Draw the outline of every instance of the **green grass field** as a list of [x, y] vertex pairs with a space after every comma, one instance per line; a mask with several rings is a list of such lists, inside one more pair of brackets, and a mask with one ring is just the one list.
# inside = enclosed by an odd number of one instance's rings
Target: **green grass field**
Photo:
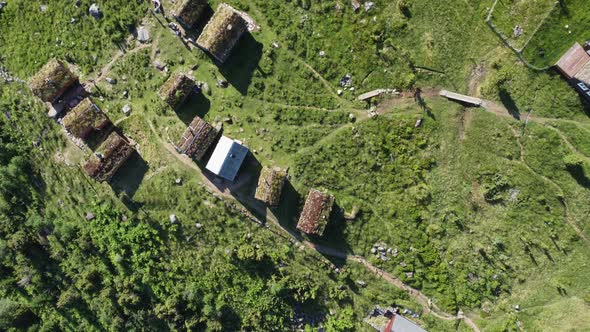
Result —
[[[145, 15], [146, 3], [101, 3], [106, 18], [98, 22], [85, 14], [89, 3], [80, 6], [52, 1], [43, 13], [36, 1], [11, 1], [0, 16], [2, 66], [26, 80], [50, 57], [68, 58], [84, 81], [113, 60], [104, 76], [118, 79], [115, 85], [100, 81], [92, 97], [115, 124], [138, 144], [139, 153], [122, 168], [110, 184], [97, 184], [84, 175], [79, 165], [91, 154], [74, 146], [23, 84], [0, 85], [0, 160], [1, 226], [0, 329], [17, 326], [21, 317], [32, 317], [24, 326], [32, 329], [253, 331], [292, 330], [292, 318], [302, 312], [310, 318], [334, 331], [370, 331], [362, 319], [374, 305], [387, 306], [395, 303], [420, 312], [420, 303], [354, 262], [345, 262], [294, 246], [276, 226], [261, 227], [243, 216], [236, 203], [211, 194], [201, 176], [202, 165], [176, 158], [170, 150], [195, 115], [224, 124], [224, 134], [245, 142], [262, 165], [289, 167], [291, 187], [277, 213], [283, 226], [293, 228], [302, 199], [310, 188], [323, 188], [335, 195], [338, 208], [323, 238], [306, 239], [361, 256], [421, 291], [450, 315], [462, 309], [484, 331], [515, 331], [520, 323], [526, 331], [547, 330], [582, 331], [588, 329], [589, 293], [585, 285], [589, 245], [580, 234], [590, 237], [588, 214], [590, 155], [588, 108], [562, 78], [554, 74], [533, 72], [520, 64], [483, 22], [493, 1], [375, 1], [375, 7], [354, 12], [347, 3], [335, 1], [228, 1], [251, 15], [262, 29], [243, 38], [227, 64], [218, 67], [199, 49], [190, 50], [166, 27], [163, 15]], [[425, 97], [424, 109], [407, 97], [368, 104], [354, 100], [358, 94], [376, 88], [444, 88], [487, 98], [523, 118], [532, 110], [529, 124], [479, 109], [466, 108], [432, 96]], [[195, 96], [175, 112], [157, 97], [158, 88], [175, 72], [184, 72], [209, 85], [209, 91]], [[548, 3], [517, 1], [498, 6], [498, 25], [507, 30], [518, 20], [528, 33]], [[142, 20], [150, 31], [152, 42], [143, 47], [130, 38], [123, 53], [105, 34], [121, 42], [128, 33], [127, 25]], [[417, 319], [428, 331], [471, 331], [467, 325], [426, 314]], [[567, 1], [574, 40], [587, 38], [577, 27], [587, 26], [578, 1]], [[539, 46], [540, 40], [563, 37], [552, 16], [533, 38], [526, 52]], [[8, 193], [13, 182], [31, 192], [26, 205]], [[370, 251], [377, 242], [398, 250], [383, 261]], [[34, 166], [29, 176], [20, 175], [14, 149]], [[340, 77], [351, 73], [354, 89], [338, 94]], [[577, 168], [567, 166], [568, 155], [583, 160]], [[345, 221], [341, 214], [359, 209], [355, 220]], [[166, 73], [153, 68], [155, 59], [169, 66]], [[369, 106], [376, 106], [381, 115], [368, 119]], [[34, 25], [24, 12], [41, 12]], [[133, 107], [128, 118], [120, 111], [126, 103]], [[219, 79], [228, 80], [228, 89], [216, 86]], [[30, 274], [28, 286], [14, 286]], [[86, 221], [86, 212], [96, 213], [96, 220]], [[238, 193], [251, 192], [251, 180]], [[177, 225], [169, 221], [170, 213], [178, 217]], [[30, 48], [29, 40], [38, 40], [37, 48]], [[562, 38], [555, 48], [571, 43]], [[561, 325], [548, 318], [556, 314]], [[342, 270], [335, 274], [332, 262]]]
[[[554, 11], [543, 24], [523, 52], [524, 56], [533, 64], [539, 66], [553, 66], [565, 52], [576, 42], [583, 43], [590, 39], [590, 33], [587, 28], [590, 23], [590, 15], [585, 9], [587, 6], [587, 2], [582, 0], [569, 0], [565, 1], [561, 1], [558, 6], [558, 10]], [[542, 57], [538, 51], [544, 50], [544, 54]]]

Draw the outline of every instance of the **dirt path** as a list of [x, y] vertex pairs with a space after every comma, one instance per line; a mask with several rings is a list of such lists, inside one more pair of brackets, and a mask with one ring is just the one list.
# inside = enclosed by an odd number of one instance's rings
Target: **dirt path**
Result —
[[110, 72], [112, 68], [116, 63], [118, 61], [122, 58], [128, 55], [136, 53], [144, 49], [151, 47], [151, 44], [143, 44], [138, 47], [136, 47], [126, 52], [120, 51], [122, 50], [117, 51], [111, 60], [97, 72], [98, 76], [95, 78], [93, 80], [91, 76], [88, 80], [89, 82], [93, 82], [94, 85], [106, 78], [106, 75]]
[[520, 149], [520, 163], [527, 168], [529, 172], [540, 178], [545, 182], [548, 183], [554, 187], [562, 198], [561, 201], [564, 207], [564, 219], [568, 224], [586, 243], [586, 244], [590, 245], [590, 240], [571, 217], [568, 204], [566, 198], [566, 196], [561, 186], [560, 186], [554, 181], [544, 175], [537, 172], [533, 169], [526, 163], [525, 156], [525, 149], [515, 128], [511, 128], [515, 136], [518, 145]]
[[[159, 138], [160, 144], [173, 156], [184, 165], [193, 170], [197, 173], [202, 182], [209, 191], [221, 198], [235, 203], [248, 218], [260, 224], [265, 225], [269, 222], [284, 235], [289, 238], [292, 243], [302, 245], [319, 253], [325, 255], [340, 258], [363, 265], [368, 270], [392, 285], [406, 292], [419, 303], [423, 306], [423, 312], [434, 316], [443, 320], [462, 320], [476, 332], [480, 331], [474, 322], [469, 318], [463, 315], [458, 315], [454, 316], [443, 311], [426, 296], [418, 290], [411, 287], [405, 284], [399, 279], [387, 272], [373, 265], [363, 257], [358, 255], [354, 255], [337, 249], [307, 241], [294, 231], [283, 227], [280, 223], [277, 217], [267, 210], [265, 206], [258, 204], [247, 198], [241, 197], [241, 202], [236, 199], [232, 194], [226, 191], [221, 191], [218, 186], [211, 181], [194, 162], [186, 157], [179, 154], [173, 145]], [[260, 215], [265, 215], [267, 220], [260, 220], [247, 211], [253, 210]], [[153, 135], [160, 137], [151, 122], [148, 122]]]

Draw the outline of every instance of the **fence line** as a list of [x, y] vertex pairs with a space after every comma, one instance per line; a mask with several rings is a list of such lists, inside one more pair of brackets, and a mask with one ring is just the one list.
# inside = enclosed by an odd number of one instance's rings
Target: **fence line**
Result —
[[[495, 1], [491, 8], [485, 21], [485, 22], [490, 28], [502, 41], [507, 47], [515, 53], [521, 62], [531, 69], [537, 71], [545, 71], [550, 69], [550, 66], [542, 67], [538, 67], [530, 63], [526, 60], [522, 54], [522, 50], [524, 50], [524, 46], [522, 49], [518, 49], [511, 44], [509, 40], [496, 26], [492, 21], [494, 11], [497, 4], [500, 0], [495, 0]], [[540, 24], [537, 28], [534, 33], [525, 44], [525, 48], [528, 43], [536, 33], [542, 24]], [[542, 22], [544, 22], [554, 9], [552, 9]]]

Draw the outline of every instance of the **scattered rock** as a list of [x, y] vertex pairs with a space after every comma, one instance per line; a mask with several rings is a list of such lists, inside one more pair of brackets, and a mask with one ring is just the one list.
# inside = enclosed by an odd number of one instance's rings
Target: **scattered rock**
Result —
[[96, 3], [94, 3], [90, 6], [89, 10], [89, 14], [96, 19], [98, 19], [102, 18], [103, 15], [99, 7]]
[[350, 113], [349, 116], [349, 120], [352, 122], [354, 122], [356, 119], [355, 115], [352, 113]]
[[340, 86], [345, 87], [350, 87], [352, 84], [352, 78], [351, 74], [346, 74], [340, 79], [339, 84]]
[[140, 26], [137, 30], [137, 40], [142, 43], [146, 43], [149, 42], [150, 38], [150, 33], [148, 28], [144, 26]]
[[182, 184], [182, 179], [181, 178], [177, 178], [175, 181], [175, 184], [178, 185]]
[[45, 13], [48, 9], [48, 6], [46, 5], [41, 5], [40, 8], [41, 12]]
[[319, 54], [320, 57], [325, 57], [326, 54], [325, 51], [320, 51]]
[[203, 225], [200, 223], [196, 223], [195, 226], [197, 229], [201, 229]]
[[128, 217], [126, 215], [122, 215], [121, 218], [122, 221], [127, 221], [128, 219]]
[[5, 7], [7, 6], [7, 2], [0, 2], [0, 10], [1, 10]]
[[337, 92], [337, 93], [340, 97], [343, 93], [343, 90], [342, 89], [338, 89]]
[[224, 122], [228, 124], [232, 124], [233, 123], [233, 119], [231, 117], [227, 117], [223, 119], [223, 123]]
[[202, 87], [201, 88], [202, 92], [205, 94], [210, 96], [211, 94], [211, 90], [208, 84], [207, 83], [203, 83]]
[[414, 274], [413, 272], [406, 272], [405, 275], [407, 278], [413, 278]]
[[91, 220], [95, 219], [95, 215], [93, 213], [89, 212], [87, 212], [85, 217], [87, 221], [91, 221]]
[[226, 88], [229, 86], [229, 82], [228, 84], [227, 80], [223, 79], [218, 79], [217, 82], [217, 87]]
[[377, 250], [376, 248], [372, 248], [371, 251], [372, 254], [376, 254]]
[[109, 77], [105, 78], [106, 82], [112, 85], [116, 84], [117, 82], [117, 80]]
[[273, 42], [272, 45], [272, 46], [277, 49], [281, 46], [276, 42]]
[[356, 282], [359, 286], [364, 288], [365, 287], [367, 286], [367, 283], [362, 280], [357, 280]]
[[366, 12], [367, 12], [372, 9], [375, 5], [375, 3], [373, 2], [367, 2], [364, 4], [364, 8]]
[[129, 94], [127, 90], [126, 89], [123, 93], [123, 97], [126, 98], [130, 95]]
[[173, 224], [177, 224], [178, 222], [178, 220], [175, 214], [171, 214], [169, 217], [170, 222]]
[[155, 60], [153, 64], [154, 64], [154, 66], [157, 70], [162, 71], [165, 69], [166, 65], [160, 61], [159, 60]]
[[513, 37], [516, 38], [520, 37], [523, 33], [523, 30], [521, 26], [520, 25], [516, 25], [513, 29]]
[[418, 119], [415, 124], [415, 128], [417, 128], [421, 126], [423, 120], [422, 119]]
[[352, 8], [355, 12], [359, 10], [360, 6], [361, 6], [359, 1], [357, 0], [351, 0], [351, 6]]
[[123, 114], [127, 116], [128, 115], [130, 114], [131, 110], [131, 106], [128, 104], [127, 104], [123, 106], [122, 110]]

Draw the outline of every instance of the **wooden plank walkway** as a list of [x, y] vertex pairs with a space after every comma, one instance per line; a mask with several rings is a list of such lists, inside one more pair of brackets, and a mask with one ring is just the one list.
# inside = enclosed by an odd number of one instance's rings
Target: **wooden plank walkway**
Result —
[[482, 106], [483, 102], [483, 100], [478, 98], [473, 97], [447, 91], [448, 90], [441, 90], [439, 94], [439, 95], [447, 98], [451, 100], [476, 106]]

